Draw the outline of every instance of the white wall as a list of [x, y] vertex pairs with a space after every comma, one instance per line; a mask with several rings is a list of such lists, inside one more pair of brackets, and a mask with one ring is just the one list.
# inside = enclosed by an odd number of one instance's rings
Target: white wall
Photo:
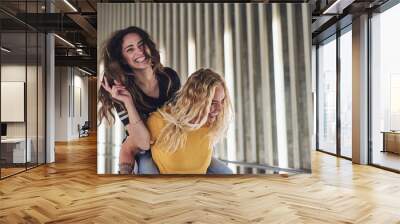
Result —
[[[77, 70], [75, 70], [74, 81], [73, 86], [74, 84], [74, 90], [73, 94], [74, 94], [73, 98], [74, 100], [73, 104], [74, 106], [72, 115], [73, 114], [71, 135], [75, 137], [78, 137], [79, 133], [77, 128], [78, 124], [83, 125], [85, 121], [88, 121], [88, 78], [80, 75], [83, 74], [79, 72], [79, 75], [75, 75]], [[78, 110], [80, 109], [81, 111]]]
[[[24, 65], [14, 64], [11, 64], [7, 65], [2, 65], [1, 68], [1, 81], [18, 81], [25, 82], [26, 68], [24, 63]], [[9, 122], [11, 123], [7, 123], [7, 137], [25, 137], [25, 123], [23, 122]], [[7, 108], [1, 108], [1, 110], [7, 110]], [[32, 68], [28, 67], [28, 71]]]
[[[8, 82], [26, 82], [25, 78], [27, 70], [28, 77], [27, 98], [27, 106], [30, 109], [27, 109], [28, 129], [31, 127], [34, 128], [31, 130], [36, 130], [36, 122], [37, 118], [36, 111], [37, 104], [36, 93], [36, 81], [29, 76], [32, 74], [36, 75], [36, 66], [29, 66], [25, 67], [25, 65], [13, 64], [7, 64], [1, 66], [1, 81]], [[8, 126], [7, 129], [7, 133], [8, 137], [25, 137], [25, 122], [7, 122]], [[3, 110], [7, 110], [7, 108], [0, 108]], [[28, 138], [29, 136], [29, 129], [28, 131]]]
[[55, 76], [56, 83], [55, 94], [55, 141], [67, 141], [79, 138], [78, 128], [78, 124], [83, 125], [88, 119], [88, 78], [81, 72], [78, 69], [70, 67], [56, 67]]
[[[39, 164], [44, 162], [44, 133], [45, 135], [44, 126], [45, 123], [44, 118], [44, 101], [43, 76], [42, 67], [38, 67], [30, 65], [26, 66], [23, 64], [14, 63], [12, 64], [3, 64], [1, 67], [1, 81], [7, 82], [24, 82], [26, 85], [26, 107], [21, 109], [26, 110], [27, 116], [26, 121], [22, 122], [7, 122], [7, 137], [12, 138], [25, 138], [25, 134], [31, 141], [32, 158], [35, 158], [32, 161], [36, 162], [36, 153], [38, 149]], [[12, 113], [9, 108], [1, 108], [2, 112]], [[1, 97], [7, 97], [6, 95]]]
[[56, 67], [55, 70], [55, 141], [66, 141], [68, 138], [68, 132], [67, 127], [68, 127], [67, 123], [69, 114], [68, 113], [68, 102], [69, 98], [68, 93], [69, 78], [67, 74], [68, 74], [68, 67]]

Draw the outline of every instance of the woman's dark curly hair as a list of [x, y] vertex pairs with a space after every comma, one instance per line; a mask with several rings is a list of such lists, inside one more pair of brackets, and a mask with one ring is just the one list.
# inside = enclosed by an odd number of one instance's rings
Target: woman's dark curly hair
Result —
[[[121, 30], [114, 32], [109, 40], [105, 42], [105, 44], [102, 48], [102, 61], [104, 64], [104, 78], [106, 78], [110, 85], [113, 85], [114, 79], [125, 85], [127, 89], [131, 94], [135, 105], [138, 111], [150, 111], [154, 108], [143, 100], [143, 93], [135, 82], [127, 82], [126, 74], [134, 72], [125, 61], [122, 54], [122, 43], [125, 36], [132, 33], [138, 34], [142, 39], [144, 54], [147, 59], [151, 58], [152, 69], [156, 75], [163, 75], [167, 77], [168, 83], [168, 93], [171, 85], [171, 78], [164, 72], [164, 68], [160, 61], [160, 54], [154, 42], [148, 33], [139, 27], [132, 26]], [[115, 118], [111, 111], [115, 102], [123, 106], [120, 102], [115, 101], [107, 91], [101, 86], [98, 93], [98, 100], [101, 104], [98, 113], [99, 122], [100, 124], [105, 117], [109, 124], [113, 123]]]

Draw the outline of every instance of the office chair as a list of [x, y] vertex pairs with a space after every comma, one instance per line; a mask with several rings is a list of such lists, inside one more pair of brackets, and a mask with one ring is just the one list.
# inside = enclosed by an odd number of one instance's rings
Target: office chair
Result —
[[84, 125], [81, 128], [79, 124], [78, 126], [79, 132], [79, 138], [82, 137], [87, 137], [89, 134], [90, 125], [89, 121], [85, 121]]

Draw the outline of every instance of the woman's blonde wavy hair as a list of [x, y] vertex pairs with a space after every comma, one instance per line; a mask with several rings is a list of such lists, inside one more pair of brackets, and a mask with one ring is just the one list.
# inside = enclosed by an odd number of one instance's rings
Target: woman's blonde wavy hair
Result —
[[[227, 87], [224, 80], [221, 76], [210, 69], [200, 69], [192, 74], [188, 79], [183, 87], [178, 91], [174, 100], [162, 108], [158, 110], [166, 122], [166, 124], [162, 130], [156, 142], [161, 145], [166, 150], [172, 153], [181, 148], [186, 144], [188, 132], [200, 129], [206, 125], [209, 129], [209, 133], [206, 137], [210, 138], [210, 143], [214, 144], [225, 137], [228, 126], [233, 117], [233, 110]], [[225, 96], [222, 109], [212, 124], [207, 124], [208, 117], [214, 96], [215, 90], [218, 85], [222, 86], [224, 90]]]

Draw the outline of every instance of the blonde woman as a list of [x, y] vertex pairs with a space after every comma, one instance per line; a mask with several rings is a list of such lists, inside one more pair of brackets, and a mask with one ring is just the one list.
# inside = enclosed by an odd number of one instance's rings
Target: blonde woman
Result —
[[150, 134], [153, 143], [151, 147], [152, 156], [161, 174], [206, 174], [207, 169], [210, 165], [212, 159], [213, 145], [223, 138], [233, 114], [231, 103], [226, 85], [222, 77], [218, 74], [209, 69], [200, 69], [191, 75], [183, 87], [177, 93], [175, 100], [150, 115], [147, 124]]

